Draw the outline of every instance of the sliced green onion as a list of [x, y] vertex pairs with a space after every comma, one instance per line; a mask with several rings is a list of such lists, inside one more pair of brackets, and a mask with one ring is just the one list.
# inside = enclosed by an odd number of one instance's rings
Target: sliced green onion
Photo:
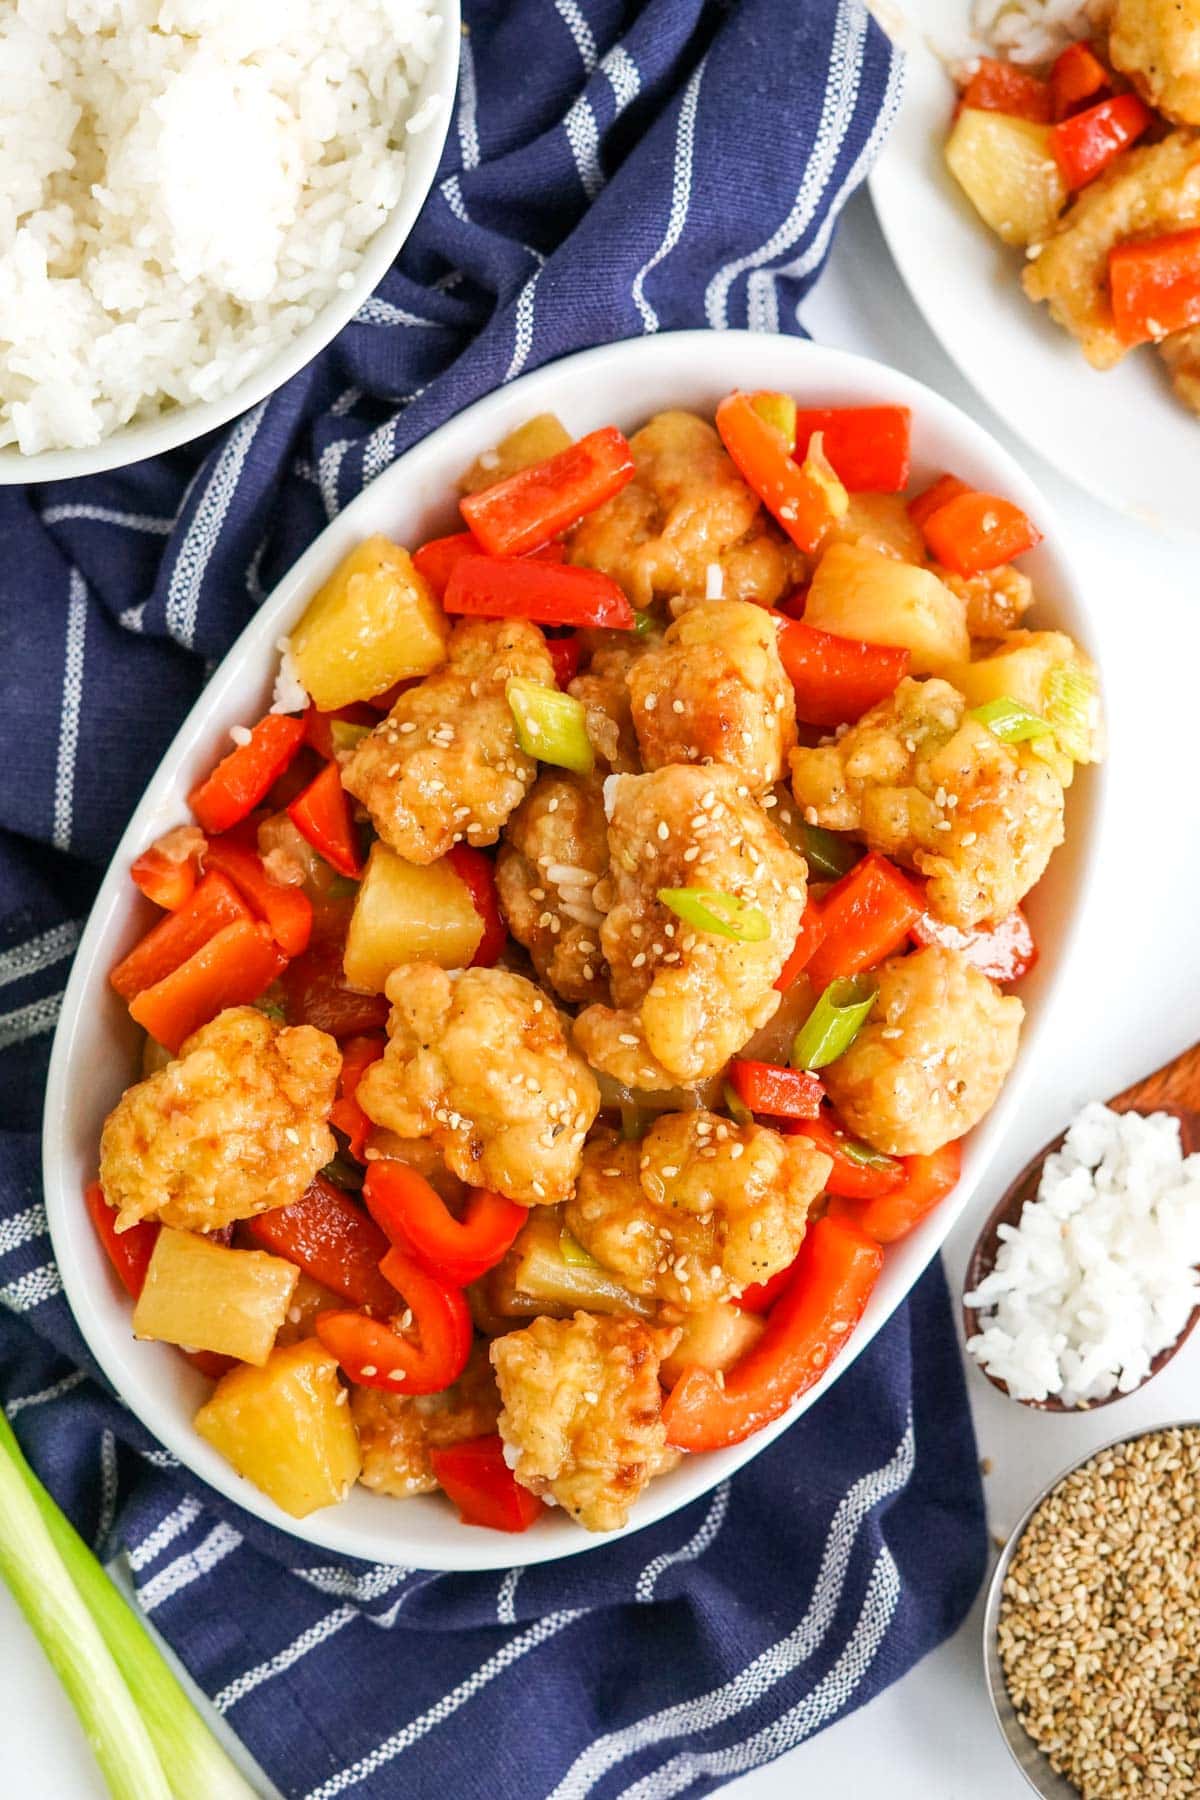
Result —
[[635, 630], [638, 635], [645, 635], [657, 629], [658, 621], [653, 613], [639, 609], [635, 611]]
[[1049, 723], [1010, 697], [1004, 696], [992, 700], [970, 710], [970, 715], [988, 728], [997, 738], [1006, 743], [1019, 743], [1052, 734]]
[[525, 678], [513, 677], [507, 681], [505, 691], [515, 720], [518, 740], [523, 752], [537, 760], [584, 774], [590, 773], [594, 765], [593, 750], [587, 734], [585, 708], [580, 701], [556, 688], [552, 688]]
[[563, 1262], [572, 1267], [588, 1267], [595, 1269], [600, 1266], [597, 1262], [578, 1241], [565, 1225], [560, 1229], [559, 1248]]
[[369, 735], [372, 729], [369, 725], [357, 724], [344, 720], [335, 719], [330, 722], [330, 738], [335, 753], [339, 758], [352, 752], [363, 738]]
[[860, 861], [864, 853], [864, 846], [846, 836], [805, 822], [801, 828], [801, 852], [807, 861], [810, 875], [818, 879], [832, 880], [841, 878]]
[[702, 931], [726, 937], [742, 943], [764, 942], [770, 936], [770, 925], [765, 913], [733, 895], [720, 891], [689, 887], [658, 890], [657, 899], [686, 923]]
[[838, 1152], [853, 1163], [867, 1167], [884, 1170], [891, 1170], [897, 1167], [897, 1160], [879, 1151], [862, 1141], [838, 1135]]
[[753, 1112], [746, 1105], [729, 1082], [724, 1082], [722, 1092], [723, 1102], [730, 1117], [739, 1125], [753, 1124]]
[[877, 990], [877, 983], [869, 977], [856, 976], [834, 980], [825, 990], [794, 1039], [790, 1060], [793, 1068], [811, 1070], [823, 1067], [837, 1059], [849, 1048], [872, 1008]]
[[790, 454], [795, 451], [797, 438], [797, 406], [793, 397], [777, 392], [760, 392], [753, 397], [752, 406], [756, 413], [784, 437]]
[[1049, 726], [1063, 750], [1076, 762], [1091, 760], [1099, 718], [1099, 687], [1094, 673], [1067, 663], [1052, 669], [1045, 684], [1046, 719]]
[[334, 1185], [346, 1191], [357, 1192], [361, 1190], [364, 1180], [363, 1170], [349, 1158], [339, 1152], [322, 1168], [319, 1173]]

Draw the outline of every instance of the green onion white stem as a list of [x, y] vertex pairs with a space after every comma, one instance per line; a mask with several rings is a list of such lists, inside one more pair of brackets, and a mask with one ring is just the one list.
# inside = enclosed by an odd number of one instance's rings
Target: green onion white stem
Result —
[[519, 746], [529, 757], [582, 774], [591, 773], [594, 762], [593, 751], [587, 734], [585, 710], [581, 702], [557, 689], [520, 677], [507, 680], [505, 692], [514, 718]]
[[720, 891], [689, 887], [658, 890], [657, 899], [686, 923], [701, 931], [746, 943], [764, 942], [770, 936], [770, 924], [765, 914], [736, 896]]

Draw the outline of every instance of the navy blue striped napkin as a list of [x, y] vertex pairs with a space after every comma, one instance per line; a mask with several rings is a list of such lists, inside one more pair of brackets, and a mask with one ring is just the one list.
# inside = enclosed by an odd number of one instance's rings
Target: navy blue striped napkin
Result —
[[204, 678], [269, 589], [329, 518], [394, 458], [461, 407], [536, 364], [601, 340], [697, 324], [798, 332], [797, 304], [820, 270], [841, 204], [867, 171], [899, 101], [899, 62], [858, 0], [648, 0], [468, 0], [459, 98], [438, 181], [402, 260], [327, 353], [273, 397], [200, 447], [90, 481], [0, 493], [0, 1394], [31, 1459], [95, 1545], [127, 1549], [142, 1604], [286, 1795], [613, 1798], [700, 1794], [790, 1748], [894, 1679], [958, 1624], [981, 1577], [986, 1543], [973, 1440], [943, 1282], [936, 1269], [827, 1399], [733, 1481], [661, 1525], [572, 1562], [472, 1577], [322, 1560], [194, 1483], [103, 1387], [71, 1322], [45, 1233], [36, 1140], [49, 1031], [90, 894], [134, 802]]

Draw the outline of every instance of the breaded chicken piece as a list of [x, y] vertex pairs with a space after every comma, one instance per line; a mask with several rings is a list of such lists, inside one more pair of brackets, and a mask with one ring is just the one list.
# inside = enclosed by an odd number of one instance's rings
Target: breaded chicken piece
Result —
[[537, 763], [520, 749], [505, 686], [510, 677], [521, 677], [554, 687], [554, 671], [541, 632], [528, 622], [471, 620], [458, 624], [449, 638], [448, 664], [401, 694], [385, 720], [359, 744], [342, 769], [343, 786], [365, 806], [382, 840], [410, 862], [428, 865], [458, 843], [491, 844], [536, 777]]
[[821, 1072], [827, 1092], [849, 1130], [891, 1155], [928, 1154], [965, 1133], [991, 1109], [1015, 1060], [1024, 1009], [1018, 997], [1004, 994], [954, 950], [933, 944], [907, 956], [890, 959], [878, 971], [878, 993], [870, 1016], [847, 1051]]
[[678, 1463], [679, 1453], [667, 1445], [661, 1418], [660, 1361], [674, 1347], [679, 1331], [652, 1328], [636, 1320], [577, 1312], [571, 1320], [536, 1319], [530, 1326], [495, 1340], [490, 1347], [503, 1405], [498, 1424], [517, 1480], [531, 1491], [557, 1501], [579, 1524], [596, 1531], [618, 1529], [626, 1523], [631, 1507], [650, 1479]]
[[109, 1204], [118, 1210], [117, 1231], [123, 1231], [146, 1217], [180, 1229], [208, 1231], [296, 1201], [320, 1168], [334, 1156], [337, 1145], [327, 1122], [342, 1061], [335, 1039], [310, 1025], [280, 1028], [255, 1007], [243, 1006], [227, 1009], [190, 1036], [167, 1066], [126, 1090], [104, 1125], [100, 1149], [100, 1181]]
[[386, 1054], [366, 1070], [355, 1095], [370, 1120], [404, 1138], [432, 1138], [452, 1172], [471, 1186], [492, 1189], [526, 1205], [560, 1202], [573, 1192], [586, 1135], [599, 1109], [599, 1091], [590, 1070], [569, 1046], [559, 1014], [531, 981], [497, 968], [472, 968], [452, 975], [430, 963], [415, 962], [394, 971], [385, 988], [391, 1007]]
[[410, 1396], [352, 1384], [349, 1401], [359, 1440], [362, 1462], [359, 1481], [371, 1490], [399, 1498], [434, 1491], [438, 1485], [430, 1463], [429, 1451], [494, 1432], [501, 1402], [485, 1344], [476, 1342], [464, 1373], [448, 1388], [436, 1394]]
[[622, 586], [636, 608], [650, 608], [657, 596], [704, 595], [709, 591], [709, 567], [719, 568], [722, 596], [770, 605], [804, 578], [805, 560], [769, 519], [723, 449], [714, 426], [691, 412], [669, 411], [657, 415], [630, 440], [637, 473], [619, 494], [586, 517], [569, 539], [569, 561], [606, 572]]
[[[674, 765], [645, 775], [612, 777], [609, 830], [611, 902], [599, 938], [609, 965], [615, 1010], [591, 1006], [576, 1019], [575, 1040], [593, 1065], [634, 1087], [665, 1087], [711, 1077], [776, 1012], [780, 998], [773, 985], [793, 948], [806, 900], [806, 863], [786, 843], [732, 769]], [[751, 942], [689, 926], [658, 899], [659, 890], [688, 887], [735, 897], [762, 914], [769, 930], [761, 942]]]
[[1063, 791], [1060, 779], [1028, 744], [1007, 745], [968, 713], [963, 696], [939, 677], [920, 681], [905, 678], [889, 698], [871, 710], [836, 742], [791, 753], [794, 797], [809, 824], [860, 833], [873, 848], [928, 876], [928, 903], [936, 917], [963, 928], [1004, 919], [1041, 876], [1063, 835]]
[[1200, 325], [1185, 331], [1172, 333], [1157, 346], [1171, 376], [1173, 386], [1180, 399], [1194, 412], [1200, 414]]
[[738, 771], [754, 794], [759, 795], [781, 778], [787, 753], [796, 743], [794, 690], [780, 660], [775, 620], [764, 608], [742, 601], [700, 601], [687, 605], [659, 642], [630, 668], [628, 678], [634, 725], [645, 768], [656, 769], [674, 763], [719, 763]]
[[1122, 152], [1101, 175], [1082, 189], [1037, 256], [1026, 266], [1021, 280], [1030, 299], [1049, 301], [1052, 316], [1078, 339], [1089, 362], [1099, 370], [1114, 366], [1132, 346], [1116, 330], [1110, 302], [1107, 265], [1109, 251], [1119, 243], [1163, 234], [1200, 225], [1200, 137], [1188, 130], [1176, 130], [1159, 143]]
[[1030, 578], [1010, 564], [1006, 564], [970, 577], [962, 577], [935, 565], [932, 572], [965, 603], [968, 633], [973, 640], [993, 638], [1016, 627], [1034, 602], [1034, 592]]
[[1176, 123], [1200, 125], [1200, 0], [1115, 0], [1109, 25], [1108, 54], [1114, 68], [1129, 76], [1138, 92], [1152, 106]]
[[659, 639], [658, 632], [604, 631], [580, 634], [593, 645], [586, 668], [568, 684], [568, 692], [585, 706], [585, 728], [601, 772], [623, 773], [640, 771], [640, 754], [632, 717], [632, 706], [628, 677], [635, 664]]
[[586, 778], [545, 771], [506, 826], [494, 873], [501, 906], [512, 935], [528, 949], [539, 977], [569, 1003], [584, 1003], [608, 997], [607, 969], [598, 942], [603, 916], [593, 903], [593, 890], [608, 868], [608, 843], [600, 778]]
[[640, 1142], [624, 1141], [616, 1132], [600, 1134], [587, 1145], [575, 1198], [566, 1205], [567, 1226], [583, 1247], [637, 1295], [667, 1302], [685, 1311], [700, 1311], [789, 1266], [803, 1239], [809, 1206], [822, 1190], [832, 1162], [805, 1137], [787, 1137], [754, 1123], [740, 1126], [709, 1112], [664, 1114]]

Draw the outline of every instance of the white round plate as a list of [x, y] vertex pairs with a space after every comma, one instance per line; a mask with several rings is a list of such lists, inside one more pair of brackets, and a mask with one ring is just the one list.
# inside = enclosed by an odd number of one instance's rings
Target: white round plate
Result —
[[970, 53], [969, 0], [902, 0], [898, 11], [889, 3], [886, 25], [907, 52], [905, 95], [899, 116], [868, 185], [890, 251], [918, 307], [943, 346], [999, 417], [1052, 464], [1098, 498], [1144, 524], [1175, 532], [1200, 531], [1197, 484], [1200, 461], [1200, 422], [1173, 394], [1160, 360], [1149, 347], [1133, 352], [1107, 373], [1091, 369], [1074, 339], [1050, 319], [1047, 308], [1026, 299], [1019, 280], [1025, 254], [1002, 245], [984, 224], [947, 170], [942, 154], [956, 94], [942, 59]]
[[[575, 1555], [613, 1539], [589, 1535], [555, 1509], [519, 1538], [461, 1524], [440, 1496], [393, 1500], [357, 1487], [346, 1502], [297, 1521], [285, 1515], [194, 1432], [191, 1420], [209, 1385], [168, 1346], [133, 1341], [128, 1298], [115, 1280], [82, 1204], [83, 1186], [96, 1175], [98, 1138], [104, 1118], [137, 1071], [139, 1034], [107, 982], [108, 971], [147, 927], [152, 910], [128, 880], [129, 862], [154, 838], [186, 817], [186, 795], [227, 746], [230, 727], [254, 721], [270, 702], [279, 637], [293, 628], [313, 592], [354, 545], [376, 531], [410, 544], [455, 527], [455, 480], [480, 452], [531, 416], [552, 409], [576, 435], [613, 421], [628, 431], [667, 407], [689, 407], [708, 415], [731, 388], [783, 387], [813, 405], [896, 403], [912, 408], [914, 480], [919, 483], [949, 465], [977, 486], [1010, 496], [1040, 523], [1046, 539], [1025, 564], [1039, 591], [1039, 618], [1089, 642], [1083, 598], [1051, 507], [1017, 463], [965, 414], [914, 380], [866, 359], [799, 340], [758, 334], [687, 332], [612, 344], [549, 365], [478, 402], [394, 463], [326, 529], [268, 598], [215, 673], [166, 754], [127, 830], [99, 892], [67, 985], [52, 1055], [43, 1137], [46, 1202], [54, 1248], [74, 1315], [101, 1367], [136, 1415], [194, 1473], [252, 1512], [310, 1544], [366, 1559], [433, 1569], [490, 1569]], [[644, 1528], [704, 1494], [757, 1454], [834, 1383], [900, 1304], [974, 1196], [1012, 1121], [1037, 1059], [1039, 1036], [1076, 933], [1076, 919], [1094, 873], [1104, 776], [1091, 768], [1082, 772], [1068, 795], [1067, 838], [1027, 906], [1042, 951], [1038, 965], [1021, 987], [1028, 1015], [1019, 1060], [996, 1108], [967, 1141], [963, 1177], [955, 1193], [911, 1236], [891, 1249], [867, 1312], [842, 1356], [787, 1416], [731, 1450], [689, 1458], [643, 1492], [627, 1530]]]

